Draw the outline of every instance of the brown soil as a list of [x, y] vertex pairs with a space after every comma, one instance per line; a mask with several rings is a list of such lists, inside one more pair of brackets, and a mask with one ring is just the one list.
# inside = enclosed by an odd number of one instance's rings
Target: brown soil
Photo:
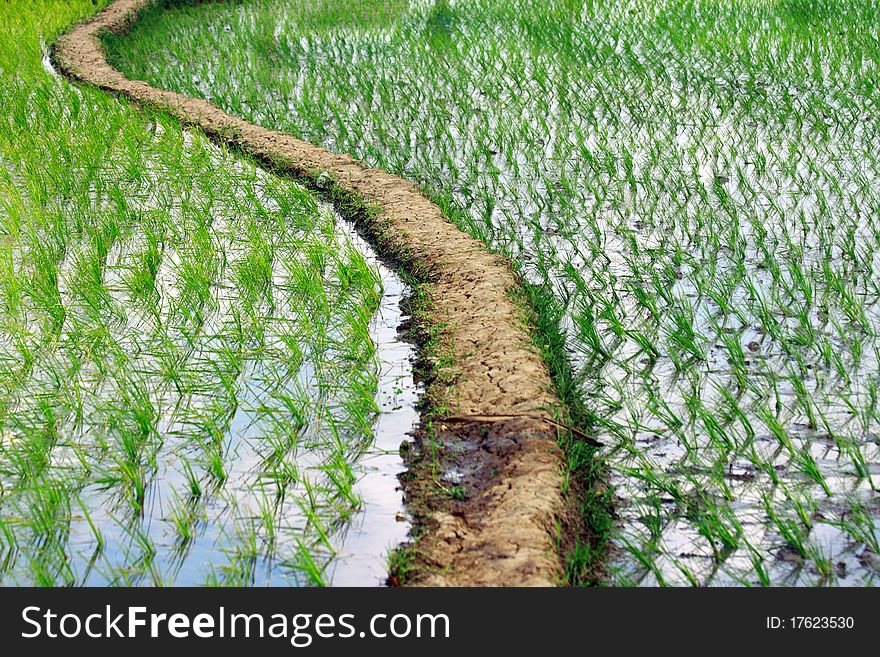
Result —
[[[168, 112], [209, 135], [289, 173], [313, 180], [322, 173], [331, 177], [337, 190], [370, 206], [379, 206], [369, 217], [371, 231], [379, 237], [380, 251], [398, 260], [422, 279], [431, 311], [428, 317], [437, 361], [445, 363], [442, 376], [435, 376], [427, 393], [437, 409], [450, 416], [493, 416], [467, 422], [434, 420], [432, 430], [423, 437], [421, 465], [414, 468], [405, 486], [408, 501], [422, 517], [423, 528], [415, 549], [415, 571], [408, 583], [439, 586], [554, 585], [561, 583], [560, 527], [567, 526], [563, 484], [563, 457], [557, 442], [557, 427], [547, 421], [559, 407], [545, 363], [533, 347], [524, 311], [510, 300], [518, 281], [506, 262], [454, 226], [412, 183], [383, 171], [369, 168], [347, 155], [340, 155], [229, 115], [204, 100], [190, 98], [129, 79], [107, 63], [98, 36], [102, 32], [123, 33], [154, 0], [118, 0], [100, 13], [58, 40], [54, 53], [55, 62], [70, 76]], [[443, 472], [453, 466], [460, 472], [457, 495], [442, 494], [451, 486], [442, 481]], [[440, 447], [427, 459], [428, 444]], [[516, 416], [501, 421], [495, 416]]]

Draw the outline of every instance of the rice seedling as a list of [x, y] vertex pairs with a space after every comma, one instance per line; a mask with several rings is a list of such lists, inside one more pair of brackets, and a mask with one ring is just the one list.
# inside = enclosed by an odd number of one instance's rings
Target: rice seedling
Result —
[[820, 577], [820, 583], [823, 583], [835, 576], [835, 569], [832, 560], [832, 555], [830, 550], [815, 543], [811, 543], [808, 547], [810, 558], [815, 566]]
[[878, 532], [876, 519], [869, 509], [857, 499], [853, 498], [849, 501], [848, 508], [842, 512], [839, 524], [850, 537], [859, 542], [863, 543], [876, 555], [880, 555], [880, 542], [878, 542]]
[[748, 543], [747, 547], [753, 571], [757, 577], [760, 585], [766, 587], [772, 585], [772, 580], [764, 563], [765, 559], [759, 551], [755, 549]]
[[806, 540], [806, 532], [798, 520], [787, 517], [776, 510], [770, 495], [764, 495], [764, 503], [767, 516], [780, 537], [783, 539], [785, 547], [792, 549], [803, 559], [808, 558], [808, 544]]
[[656, 578], [657, 585], [662, 586], [666, 586], [666, 582], [662, 571], [651, 553], [656, 551], [656, 545], [651, 545], [645, 548], [638, 547], [624, 538], [622, 542], [624, 546], [642, 568]]

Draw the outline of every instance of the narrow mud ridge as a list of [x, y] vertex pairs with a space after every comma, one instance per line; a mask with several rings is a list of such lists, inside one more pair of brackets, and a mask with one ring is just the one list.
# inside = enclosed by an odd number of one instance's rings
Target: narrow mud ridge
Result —
[[335, 154], [280, 132], [268, 130], [227, 114], [204, 100], [192, 99], [127, 78], [107, 63], [99, 38], [101, 32], [123, 33], [154, 0], [116, 0], [108, 8], [59, 39], [53, 52], [57, 65], [71, 77], [163, 110], [209, 135], [276, 167], [320, 183], [329, 176], [337, 189], [379, 210], [371, 214], [369, 230], [378, 238], [380, 249], [422, 279], [431, 312], [427, 319], [443, 370], [427, 390], [430, 398], [450, 416], [531, 415], [500, 421], [445, 424], [434, 420], [432, 440], [442, 446], [441, 467], [454, 467], [461, 499], [455, 501], [435, 492], [450, 484], [423, 480], [431, 468], [418, 468], [413, 472], [421, 480], [407, 487], [407, 496], [420, 495], [433, 500], [424, 505], [423, 532], [415, 548], [415, 574], [408, 583], [434, 586], [556, 585], [562, 582], [559, 528], [570, 525], [563, 487], [563, 455], [557, 443], [557, 427], [547, 421], [559, 407], [545, 363], [533, 345], [524, 312], [509, 297], [518, 283], [507, 262], [455, 227], [412, 183], [381, 170], [369, 168], [350, 156]]

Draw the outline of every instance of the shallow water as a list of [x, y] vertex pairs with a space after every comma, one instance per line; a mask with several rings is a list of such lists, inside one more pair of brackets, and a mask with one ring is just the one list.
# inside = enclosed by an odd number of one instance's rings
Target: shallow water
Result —
[[377, 258], [369, 245], [355, 233], [350, 224], [341, 220], [336, 224], [364, 254], [367, 261], [378, 269], [383, 288], [380, 306], [371, 324], [371, 335], [377, 347], [377, 355], [380, 365], [377, 400], [380, 411], [374, 429], [374, 442], [358, 460], [354, 469], [360, 478], [355, 488], [365, 504], [363, 510], [349, 522], [333, 541], [338, 553], [330, 566], [332, 586], [361, 586], [384, 584], [387, 573], [386, 553], [404, 543], [412, 525], [404, 507], [398, 476], [406, 470], [400, 454], [401, 444], [411, 440], [410, 433], [418, 423], [417, 404], [422, 391], [413, 376], [413, 364], [416, 358], [415, 347], [403, 339], [399, 331], [405, 317], [400, 306], [411, 291], [403, 281]]

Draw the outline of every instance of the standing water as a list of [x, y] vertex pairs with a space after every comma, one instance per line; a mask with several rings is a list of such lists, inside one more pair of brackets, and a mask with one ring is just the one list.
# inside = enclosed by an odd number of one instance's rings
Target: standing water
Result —
[[376, 422], [374, 444], [358, 461], [355, 471], [361, 475], [355, 490], [363, 501], [363, 510], [344, 527], [334, 539], [338, 555], [332, 566], [331, 582], [335, 586], [363, 586], [383, 583], [387, 574], [386, 553], [405, 541], [411, 524], [404, 513], [402, 495], [398, 485], [398, 477], [405, 469], [400, 453], [401, 443], [409, 439], [409, 432], [416, 426], [418, 415], [415, 406], [420, 394], [419, 385], [414, 381], [412, 365], [415, 359], [414, 346], [400, 338], [399, 328], [404, 320], [401, 304], [409, 292], [408, 286], [377, 258], [373, 250], [354, 230], [350, 223], [337, 219], [338, 230], [355, 244], [370, 265], [377, 268], [383, 289], [379, 307], [370, 326], [370, 335], [376, 345], [380, 367], [377, 400], [381, 412]]

